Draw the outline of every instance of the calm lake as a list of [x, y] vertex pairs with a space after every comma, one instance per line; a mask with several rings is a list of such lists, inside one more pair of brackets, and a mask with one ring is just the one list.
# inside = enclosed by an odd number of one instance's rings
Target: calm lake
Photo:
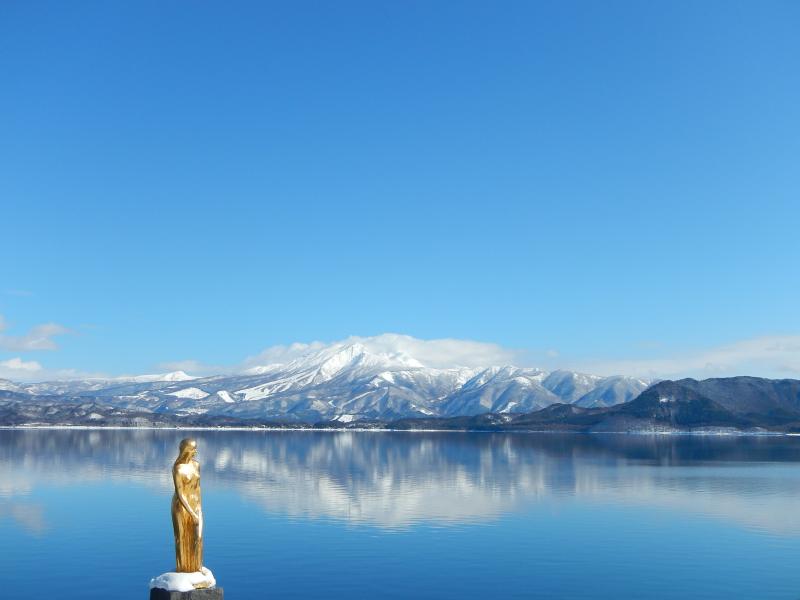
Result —
[[[206, 521], [205, 560], [231, 600], [266, 598], [473, 598], [798, 599], [800, 593], [800, 439], [787, 437], [736, 437], [450, 433], [197, 431]], [[173, 568], [170, 469], [184, 431], [118, 430], [0, 430], [0, 596], [4, 598], [147, 599], [149, 578]]]

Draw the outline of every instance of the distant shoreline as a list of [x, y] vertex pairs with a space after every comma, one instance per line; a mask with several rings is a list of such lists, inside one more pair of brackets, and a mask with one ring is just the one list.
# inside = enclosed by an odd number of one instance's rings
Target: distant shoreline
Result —
[[769, 431], [585, 431], [502, 429], [427, 429], [316, 427], [258, 427], [216, 426], [102, 426], [77, 425], [0, 425], [0, 431], [7, 430], [82, 430], [91, 431], [114, 430], [153, 430], [176, 431], [220, 431], [243, 432], [314, 432], [337, 433], [350, 432], [407, 433], [493, 433], [535, 435], [541, 434], [554, 435], [624, 435], [647, 436], [693, 436], [716, 437], [774, 437], [779, 436], [800, 437], [800, 433]]

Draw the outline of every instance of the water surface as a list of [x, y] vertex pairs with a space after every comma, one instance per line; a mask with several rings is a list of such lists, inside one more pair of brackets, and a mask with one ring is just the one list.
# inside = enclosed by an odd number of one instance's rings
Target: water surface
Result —
[[[800, 598], [800, 439], [785, 437], [736, 437], [450, 433], [192, 431], [199, 443], [206, 522], [206, 564], [214, 571], [229, 600], [257, 598], [653, 598]], [[149, 578], [173, 567], [170, 467], [184, 432], [143, 430], [0, 430], [0, 560], [3, 576], [3, 597], [57, 598], [146, 598]]]

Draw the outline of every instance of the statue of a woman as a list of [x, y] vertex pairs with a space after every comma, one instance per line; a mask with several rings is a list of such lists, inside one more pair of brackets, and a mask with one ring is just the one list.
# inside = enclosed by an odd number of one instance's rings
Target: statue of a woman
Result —
[[206, 590], [203, 597], [209, 600], [223, 600], [223, 589], [216, 586], [216, 581], [211, 571], [203, 566], [203, 515], [201, 501], [200, 478], [199, 465], [196, 459], [197, 443], [192, 439], [185, 439], [180, 442], [179, 453], [172, 470], [174, 490], [171, 508], [175, 542], [176, 568], [174, 572], [167, 572], [150, 580], [150, 600], [174, 597], [171, 592], [189, 592], [200, 589]]
[[174, 531], [177, 572], [189, 573], [201, 571], [203, 560], [203, 519], [201, 499], [199, 463], [195, 460], [198, 445], [194, 439], [183, 439], [179, 447], [179, 455], [174, 464], [172, 472], [175, 491], [172, 502], [172, 518]]

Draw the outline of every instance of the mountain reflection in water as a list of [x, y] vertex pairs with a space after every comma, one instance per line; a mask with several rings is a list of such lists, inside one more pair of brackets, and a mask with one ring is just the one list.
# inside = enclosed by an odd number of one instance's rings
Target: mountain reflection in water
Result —
[[32, 533], [40, 533], [48, 528], [48, 514], [40, 507], [23, 499], [45, 481], [48, 486], [78, 486], [93, 482], [121, 481], [171, 492], [170, 468], [180, 439], [189, 435], [198, 438], [204, 490], [229, 490], [269, 512], [296, 518], [327, 518], [387, 529], [403, 529], [419, 524], [442, 526], [494, 520], [544, 499], [576, 499], [590, 503], [652, 507], [714, 517], [740, 527], [782, 535], [800, 534], [800, 512], [795, 509], [800, 492], [800, 439], [772, 437], [431, 433], [264, 431], [48, 430], [1, 430], [0, 435], [0, 520], [11, 519]]

